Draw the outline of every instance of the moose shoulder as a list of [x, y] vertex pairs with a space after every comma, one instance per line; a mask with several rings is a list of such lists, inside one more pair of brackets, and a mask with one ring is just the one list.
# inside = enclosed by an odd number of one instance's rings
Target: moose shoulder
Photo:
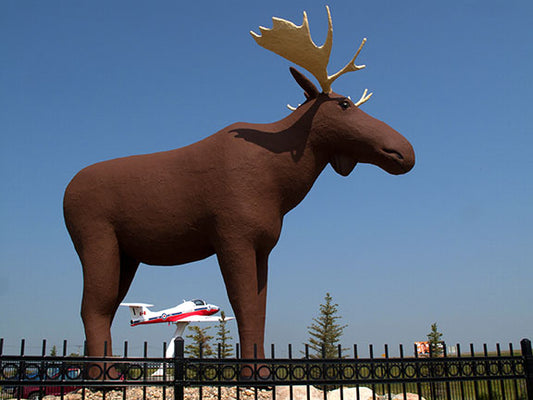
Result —
[[[312, 72], [322, 85], [322, 93], [300, 72], [291, 67], [291, 73], [304, 91], [307, 100], [284, 119], [270, 124], [236, 123], [190, 146], [165, 152], [115, 159], [90, 166], [78, 173], [67, 187], [64, 200], [64, 212], [66, 224], [83, 267], [84, 281], [82, 310], [89, 355], [97, 356], [103, 354], [105, 341], [111, 344], [110, 326], [118, 306], [126, 294], [140, 262], [155, 265], [178, 265], [217, 255], [229, 298], [237, 319], [243, 358], [253, 356], [254, 343], [258, 345], [258, 356], [263, 357], [268, 258], [279, 237], [283, 216], [303, 199], [328, 163], [341, 175], [347, 176], [359, 162], [375, 164], [393, 175], [407, 172], [414, 166], [414, 152], [408, 141], [389, 126], [363, 112], [359, 106], [369, 98], [366, 94], [356, 103], [330, 90], [331, 77], [323, 78], [313, 67], [279, 53]], [[355, 56], [344, 72], [363, 68], [354, 64]]]

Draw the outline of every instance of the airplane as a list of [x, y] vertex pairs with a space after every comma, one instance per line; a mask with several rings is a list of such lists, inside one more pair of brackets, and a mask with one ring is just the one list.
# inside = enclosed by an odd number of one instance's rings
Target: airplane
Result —
[[211, 304], [207, 304], [204, 300], [194, 299], [195, 300], [186, 301], [174, 307], [155, 312], [148, 309], [154, 305], [150, 304], [140, 303], [121, 303], [120, 306], [129, 306], [132, 317], [130, 321], [130, 326], [135, 326], [143, 324], [149, 324], [167, 322], [189, 322], [212, 321], [219, 321], [218, 316], [213, 319], [204, 317], [217, 313], [220, 309], [219, 307]]
[[[203, 300], [198, 299], [194, 299], [189, 301], [184, 300], [182, 303], [174, 307], [158, 311], [152, 311], [148, 308], [153, 306], [152, 304], [140, 303], [120, 303], [120, 306], [125, 306], [129, 307], [131, 314], [130, 326], [135, 326], [149, 324], [161, 323], [165, 322], [169, 324], [172, 323], [176, 325], [176, 329], [172, 337], [166, 350], [165, 357], [171, 359], [174, 355], [174, 342], [176, 338], [182, 337], [184, 331], [188, 324], [192, 322], [218, 322], [223, 319], [218, 316], [212, 316], [221, 309], [216, 305], [208, 304]], [[160, 368], [152, 375], [162, 375], [162, 369]], [[226, 322], [235, 318], [233, 317], [225, 317]]]

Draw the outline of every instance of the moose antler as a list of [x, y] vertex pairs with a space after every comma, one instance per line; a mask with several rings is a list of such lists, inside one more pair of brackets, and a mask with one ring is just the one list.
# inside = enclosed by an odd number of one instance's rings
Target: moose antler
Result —
[[[355, 71], [365, 68], [365, 65], [356, 65], [355, 61], [366, 41], [365, 37], [355, 55], [346, 66], [336, 73], [330, 76], [326, 73], [332, 46], [332, 21], [330, 11], [328, 6], [326, 6], [328, 17], [328, 30], [326, 39], [323, 45], [319, 47], [313, 41], [311, 37], [307, 15], [305, 10], [303, 14], [303, 22], [301, 26], [297, 26], [292, 22], [276, 17], [272, 17], [273, 25], [272, 29], [260, 27], [261, 36], [252, 31], [250, 33], [259, 45], [306, 69], [317, 79], [324, 93], [331, 93], [331, 83], [342, 75], [348, 72]], [[358, 106], [369, 99], [372, 94], [366, 96], [366, 92], [359, 101]]]

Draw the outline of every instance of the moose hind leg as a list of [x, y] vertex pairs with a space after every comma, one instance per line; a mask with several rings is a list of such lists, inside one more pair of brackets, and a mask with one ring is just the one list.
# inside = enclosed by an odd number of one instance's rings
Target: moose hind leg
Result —
[[111, 324], [117, 309], [128, 289], [139, 264], [121, 255], [115, 235], [113, 234], [101, 235], [98, 240], [93, 240], [84, 246], [80, 256], [82, 262], [84, 279], [81, 313], [84, 325], [87, 344], [88, 356], [102, 356], [106, 350], [107, 355], [112, 355]]

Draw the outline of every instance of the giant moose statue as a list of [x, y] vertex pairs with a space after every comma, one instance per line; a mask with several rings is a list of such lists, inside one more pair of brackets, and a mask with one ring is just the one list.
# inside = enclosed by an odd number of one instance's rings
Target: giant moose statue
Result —
[[216, 254], [231, 304], [237, 320], [243, 358], [252, 357], [257, 343], [257, 357], [263, 357], [269, 255], [279, 238], [284, 216], [302, 201], [328, 163], [342, 176], [347, 176], [359, 162], [374, 164], [392, 174], [403, 174], [411, 170], [415, 161], [413, 148], [405, 138], [392, 128], [362, 111], [359, 107], [370, 97], [366, 91], [356, 104], [348, 97], [332, 92], [331, 83], [342, 75], [365, 67], [354, 63], [364, 44], [364, 40], [351, 61], [336, 74], [328, 76], [327, 67], [332, 45], [332, 25], [330, 12], [327, 8], [329, 24], [326, 41], [320, 48], [312, 42], [306, 13], [301, 27], [283, 19], [273, 18], [273, 29], [260, 28], [261, 34], [251, 33], [257, 43], [307, 70], [318, 80], [321, 90], [300, 72], [291, 67], [291, 73], [304, 92], [306, 100], [284, 119], [268, 124], [235, 123], [196, 143], [170, 151], [120, 158], [95, 164], [80, 171], [68, 185], [64, 198], [64, 215], [67, 227], [82, 264], [84, 280], [81, 312], [90, 356], [103, 355], [105, 341], [111, 345], [110, 328], [117, 308], [126, 295], [139, 264], [167, 266], [189, 263]]

